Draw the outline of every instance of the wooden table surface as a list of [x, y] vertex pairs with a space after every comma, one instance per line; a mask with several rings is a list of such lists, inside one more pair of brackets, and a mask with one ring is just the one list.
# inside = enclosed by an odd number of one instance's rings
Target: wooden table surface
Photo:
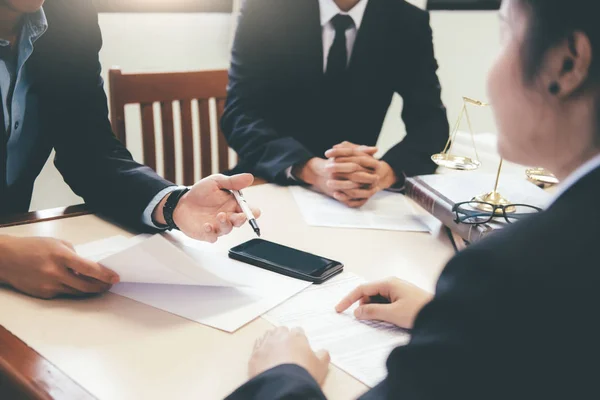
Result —
[[[0, 350], [0, 398], [73, 399], [97, 398], [110, 400], [149, 399], [221, 399], [246, 380], [247, 363], [255, 339], [272, 326], [260, 317], [231, 335], [111, 293], [93, 299], [43, 301], [24, 296], [6, 288], [0, 288]], [[264, 184], [245, 190], [245, 197], [264, 211], [260, 224], [266, 239], [342, 261], [347, 269], [369, 280], [397, 276], [432, 291], [441, 270], [454, 251], [445, 233], [434, 234], [312, 227], [306, 225], [288, 189]], [[50, 236], [68, 240], [76, 245], [120, 234], [133, 235], [93, 215], [81, 215], [75, 217], [1, 228], [0, 234], [23, 236]], [[363, 384], [332, 366], [324, 389], [330, 399], [352, 399], [367, 389]], [[245, 226], [214, 244], [225, 254], [229, 248], [252, 238], [252, 231]]]

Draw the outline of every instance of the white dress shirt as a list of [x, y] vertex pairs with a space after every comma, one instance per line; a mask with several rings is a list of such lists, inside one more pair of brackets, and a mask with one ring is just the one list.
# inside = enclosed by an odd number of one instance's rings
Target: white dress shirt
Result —
[[580, 180], [593, 171], [598, 168], [600, 168], [600, 153], [585, 163], [568, 176], [558, 187], [553, 197], [552, 204], [560, 197], [570, 188], [576, 184]]
[[367, 5], [369, 0], [361, 0], [348, 12], [342, 11], [337, 5], [334, 0], [319, 0], [320, 16], [321, 20], [324, 63], [323, 71], [326, 71], [328, 58], [330, 49], [333, 44], [335, 37], [335, 29], [331, 21], [337, 14], [347, 15], [351, 17], [355, 26], [346, 31], [347, 58], [349, 64], [357, 35], [363, 19]]
[[[366, 8], [369, 0], [361, 0], [348, 12], [342, 11], [337, 5], [334, 0], [319, 0], [320, 16], [322, 31], [323, 55], [323, 71], [326, 72], [329, 53], [335, 39], [335, 29], [331, 21], [337, 14], [347, 15], [351, 17], [355, 25], [346, 31], [347, 59], [349, 64], [358, 32], [362, 23]], [[292, 173], [292, 167], [289, 167], [286, 171], [287, 178], [293, 180], [297, 180]], [[299, 1], [306, 1], [304, 0], [296, 0]]]

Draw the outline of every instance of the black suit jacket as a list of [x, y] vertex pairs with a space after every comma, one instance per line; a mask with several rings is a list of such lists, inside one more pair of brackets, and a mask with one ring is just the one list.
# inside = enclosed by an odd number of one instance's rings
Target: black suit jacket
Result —
[[[564, 194], [546, 211], [492, 236], [457, 255], [446, 267], [438, 282], [435, 299], [422, 310], [417, 318], [410, 343], [393, 351], [387, 362], [388, 376], [382, 383], [364, 395], [364, 399], [504, 399], [600, 399], [598, 380], [600, 353], [600, 323], [599, 310], [600, 265], [597, 248], [600, 237], [600, 210], [597, 206], [597, 197], [600, 193], [600, 168], [581, 180]], [[301, 367], [289, 365], [275, 368], [254, 379], [234, 393], [229, 399], [324, 399], [323, 395], [315, 381]]]
[[332, 91], [326, 82], [323, 70], [323, 47], [318, 0], [246, 0], [243, 5], [233, 48], [229, 80], [228, 97], [222, 122], [223, 131], [231, 147], [237, 151], [241, 160], [236, 170], [249, 172], [284, 185], [287, 181], [284, 171], [289, 167], [304, 162], [313, 157], [324, 157], [324, 152], [334, 145], [346, 140], [365, 145], [375, 145], [394, 92], [400, 94], [404, 100], [403, 118], [409, 135], [382, 158], [392, 166], [398, 176], [433, 173], [436, 168], [429, 157], [443, 148], [449, 131], [445, 109], [440, 98], [440, 85], [436, 73], [438, 67], [434, 54], [428, 14], [401, 0], [370, 0], [354, 46], [345, 88]]
[[47, 0], [44, 7], [49, 26], [47, 32], [36, 42], [34, 51], [26, 66], [32, 84], [31, 91], [37, 93], [39, 104], [39, 116], [41, 132], [28, 168], [11, 187], [0, 189], [1, 214], [28, 211], [34, 182], [54, 147], [56, 153], [55, 164], [74, 192], [83, 197], [88, 205], [122, 222], [140, 225], [143, 211], [158, 192], [172, 184], [160, 178], [150, 168], [135, 163], [130, 154], [113, 135], [108, 117], [107, 100], [100, 75], [99, 52], [102, 42], [97, 15], [91, 0]]

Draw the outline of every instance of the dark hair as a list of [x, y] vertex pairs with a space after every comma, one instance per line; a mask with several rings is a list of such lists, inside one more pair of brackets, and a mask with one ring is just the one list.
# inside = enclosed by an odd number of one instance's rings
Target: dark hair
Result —
[[[600, 81], [600, 23], [598, 19], [598, 7], [597, 0], [517, 0], [530, 15], [523, 51], [525, 77], [527, 81], [533, 80], [536, 76], [548, 50], [565, 40], [570, 40], [575, 32], [583, 32], [590, 40], [592, 48], [592, 62], [589, 73], [589, 80], [595, 83]], [[572, 52], [577, 51], [572, 47]]]

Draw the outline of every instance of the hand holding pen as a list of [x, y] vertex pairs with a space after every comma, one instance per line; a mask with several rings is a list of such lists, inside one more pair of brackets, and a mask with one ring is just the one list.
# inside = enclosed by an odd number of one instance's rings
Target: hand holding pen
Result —
[[238, 190], [232, 190], [231, 192], [235, 198], [239, 205], [242, 211], [245, 215], [254, 232], [255, 232], [258, 237], [261, 237], [260, 229], [256, 221], [254, 214], [251, 209], [247, 202], [243, 196], [242, 192]]
[[229, 234], [234, 227], [242, 227], [248, 219], [253, 219], [252, 225], [256, 232], [258, 228], [256, 220], [260, 215], [260, 210], [249, 207], [245, 201], [240, 204], [232, 193], [246, 188], [252, 184], [254, 179], [251, 174], [242, 174], [229, 177], [222, 175], [213, 175], [198, 182], [186, 193], [181, 198], [173, 213], [173, 219], [179, 229], [188, 236], [195, 239], [213, 243], [217, 241], [219, 237]]

